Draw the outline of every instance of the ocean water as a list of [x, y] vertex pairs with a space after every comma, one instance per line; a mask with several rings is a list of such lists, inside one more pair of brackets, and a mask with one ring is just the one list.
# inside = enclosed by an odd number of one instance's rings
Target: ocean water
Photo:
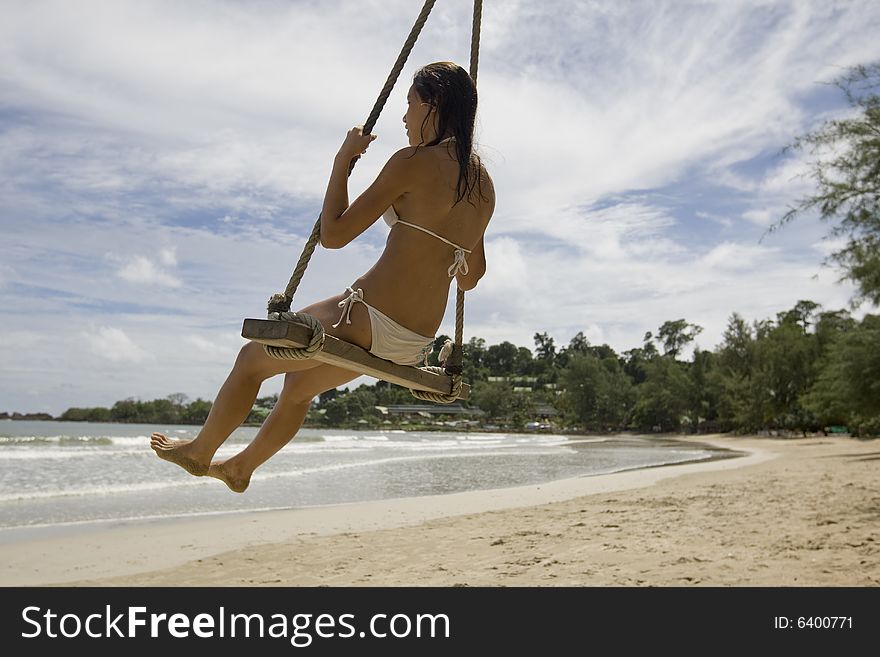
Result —
[[[148, 445], [151, 431], [160, 431], [173, 438], [194, 438], [199, 427], [60, 422], [0, 421], [0, 538], [27, 528], [44, 528], [95, 522], [288, 508], [436, 494], [534, 484], [553, 480], [730, 456], [711, 447], [641, 436], [610, 437], [462, 432], [432, 432], [302, 429], [295, 439], [256, 472], [246, 494], [233, 494], [217, 479], [192, 477], [181, 469], [156, 457]], [[231, 455], [241, 449], [256, 435], [257, 427], [243, 427], [234, 432], [217, 454], [218, 458]]]

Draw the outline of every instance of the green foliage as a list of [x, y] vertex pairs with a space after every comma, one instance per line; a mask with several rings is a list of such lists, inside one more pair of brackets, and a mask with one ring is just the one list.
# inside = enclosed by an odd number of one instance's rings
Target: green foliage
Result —
[[515, 392], [512, 396], [512, 413], [508, 425], [510, 429], [517, 430], [522, 429], [526, 423], [533, 419], [535, 411], [535, 398], [531, 394], [523, 392]]
[[489, 419], [496, 420], [506, 417], [512, 412], [514, 405], [513, 385], [506, 381], [493, 381], [491, 382], [476, 382], [471, 392], [471, 405], [478, 407], [486, 413]]
[[344, 400], [344, 396], [340, 396], [329, 400], [326, 404], [321, 407], [325, 410], [323, 417], [323, 422], [330, 426], [337, 426], [344, 423], [348, 418], [348, 407]]
[[723, 423], [743, 431], [755, 431], [763, 428], [782, 429], [813, 428], [817, 421], [800, 403], [800, 398], [815, 380], [820, 344], [816, 334], [808, 332], [811, 316], [818, 306], [810, 302], [800, 301], [792, 310], [778, 314], [776, 323], [768, 320], [754, 323], [750, 328], [739, 315], [735, 314], [730, 318], [723, 342], [717, 354], [717, 370], [709, 379], [721, 389], [718, 404], [718, 413]]
[[858, 324], [836, 332], [823, 359], [823, 368], [815, 383], [803, 399], [805, 406], [828, 424], [848, 424], [857, 429], [864, 426], [864, 432], [873, 432], [880, 415], [880, 316], [868, 315]]
[[545, 332], [541, 333], [535, 333], [534, 337], [535, 347], [535, 358], [541, 361], [552, 362], [556, 356], [556, 349], [554, 339]]
[[764, 415], [762, 419], [765, 426], [784, 429], [814, 428], [816, 421], [799, 402], [800, 398], [812, 385], [816, 376], [816, 362], [819, 356], [815, 336], [805, 333], [802, 326], [789, 318], [785, 318], [769, 331], [766, 337], [756, 344], [756, 357], [758, 364], [753, 373], [754, 392], [763, 397]]
[[833, 82], [844, 94], [855, 114], [849, 118], [829, 120], [816, 130], [797, 138], [789, 148], [808, 153], [811, 158], [809, 174], [815, 185], [815, 193], [800, 200], [771, 230], [775, 230], [801, 214], [818, 211], [820, 218], [832, 224], [829, 238], [845, 238], [845, 246], [833, 252], [826, 261], [837, 265], [843, 272], [843, 278], [852, 280], [856, 284], [857, 292], [853, 301], [854, 307], [866, 299], [875, 305], [880, 304], [880, 96], [876, 91], [880, 86], [880, 60], [869, 64], [854, 67]]
[[684, 347], [695, 339], [698, 334], [703, 331], [702, 327], [688, 323], [683, 319], [672, 321], [667, 321], [659, 328], [658, 332], [657, 341], [664, 346], [664, 355], [676, 358], [681, 352]]
[[695, 350], [692, 363], [688, 366], [689, 386], [689, 393], [686, 416], [687, 427], [692, 431], [720, 431], [726, 429], [725, 425], [720, 422], [718, 410], [722, 392], [716, 372], [718, 368], [718, 356], [713, 352], [701, 350]]
[[486, 350], [484, 358], [484, 364], [493, 375], [510, 375], [515, 373], [518, 354], [518, 348], [511, 342], [506, 341], [496, 345], [492, 345]]
[[564, 406], [577, 422], [588, 428], [598, 430], [620, 429], [626, 426], [634, 401], [634, 393], [631, 381], [624, 372], [618, 360], [612, 357], [601, 359], [589, 351], [580, 351], [571, 356], [561, 378], [565, 391]]
[[646, 380], [638, 387], [638, 397], [633, 410], [633, 424], [641, 430], [675, 431], [681, 428], [683, 419], [688, 413], [688, 401], [691, 397], [689, 378], [683, 366], [671, 356], [659, 356], [645, 363]]
[[[696, 349], [690, 361], [679, 360], [683, 350], [702, 330], [682, 319], [664, 322], [656, 333], [646, 332], [643, 345], [618, 354], [608, 345], [591, 345], [581, 331], [561, 350], [547, 332], [535, 334], [536, 351], [507, 342], [488, 346], [483, 339], [473, 338], [465, 346], [464, 373], [472, 387], [470, 399], [463, 405], [485, 411], [485, 421], [515, 430], [536, 419], [538, 404], [549, 404], [562, 413], [553, 420], [557, 429], [574, 425], [594, 432], [621, 429], [704, 432], [708, 431], [815, 430], [834, 425], [845, 426], [862, 435], [880, 433], [880, 316], [868, 315], [858, 323], [846, 310], [826, 311], [814, 302], [802, 300], [773, 319], [747, 320], [735, 313], [730, 316], [721, 344], [712, 351]], [[308, 419], [326, 426], [377, 427], [399, 419], [381, 414], [376, 407], [421, 403], [405, 388], [381, 381], [350, 390], [336, 389], [321, 393], [312, 404]], [[115, 403], [112, 408], [69, 408], [59, 420], [203, 424], [210, 413], [211, 402], [177, 393], [149, 402], [130, 398]], [[247, 421], [261, 423], [277, 404], [277, 394], [257, 399]]]
[[210, 411], [211, 402], [200, 399], [187, 403], [188, 398], [180, 392], [165, 398], [148, 401], [143, 401], [132, 398], [116, 402], [112, 408], [69, 408], [59, 416], [59, 420], [99, 422], [182, 424], [203, 424]]
[[94, 408], [68, 408], [59, 418], [60, 420], [67, 421], [96, 422], [109, 422], [111, 418], [110, 410], [106, 408], [98, 407]]

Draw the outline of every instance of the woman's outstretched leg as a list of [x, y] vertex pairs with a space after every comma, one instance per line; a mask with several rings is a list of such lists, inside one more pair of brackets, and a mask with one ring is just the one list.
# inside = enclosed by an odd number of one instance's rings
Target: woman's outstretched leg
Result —
[[263, 424], [252, 442], [243, 450], [227, 460], [212, 463], [207, 474], [224, 481], [231, 490], [241, 493], [247, 488], [254, 470], [270, 458], [293, 438], [301, 427], [313, 398], [322, 392], [335, 388], [360, 376], [357, 372], [323, 364], [315, 368], [286, 374], [282, 392], [274, 408]]
[[216, 397], [204, 426], [194, 440], [171, 440], [159, 433], [152, 434], [151, 446], [158, 456], [180, 466], [193, 475], [200, 476], [207, 474], [214, 453], [235, 429], [246, 419], [252, 408], [264, 380], [281, 372], [307, 371], [321, 365], [318, 361], [310, 360], [291, 361], [275, 359], [267, 355], [261, 344], [250, 342], [241, 349], [234, 366]]

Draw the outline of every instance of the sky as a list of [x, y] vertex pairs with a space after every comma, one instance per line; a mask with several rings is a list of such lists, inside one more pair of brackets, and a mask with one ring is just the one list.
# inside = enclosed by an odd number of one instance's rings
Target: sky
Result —
[[[364, 122], [423, 3], [418, 0], [97, 1], [0, 0], [0, 411], [60, 413], [70, 407], [108, 406], [128, 396], [148, 400], [176, 393], [213, 400], [242, 344], [241, 319], [264, 316], [267, 297], [284, 288], [319, 211], [332, 160], [348, 128]], [[825, 239], [829, 226], [808, 215], [774, 233], [767, 229], [811, 189], [803, 154], [782, 150], [796, 136], [851, 111], [831, 81], [852, 65], [877, 60], [880, 5], [873, 0], [582, 1], [484, 0], [479, 75], [478, 148], [494, 179], [498, 205], [485, 237], [488, 273], [466, 298], [465, 337], [534, 348], [534, 333], [547, 332], [561, 348], [577, 333], [621, 351], [642, 345], [643, 336], [668, 320], [684, 319], [703, 328], [695, 346], [715, 349], [733, 311], [749, 320], [772, 318], [804, 298], [830, 309], [846, 308], [854, 290], [822, 262], [836, 245]], [[465, 0], [438, 0], [374, 131], [379, 136], [350, 179], [352, 197], [367, 186], [393, 152], [407, 144], [402, 121], [408, 85], [419, 66], [442, 59], [468, 65], [472, 6]], [[316, 250], [294, 300], [294, 308], [340, 293], [377, 260], [389, 230], [381, 220], [342, 250]], [[440, 333], [454, 334], [454, 288]], [[280, 391], [280, 380], [269, 380], [260, 394]]]

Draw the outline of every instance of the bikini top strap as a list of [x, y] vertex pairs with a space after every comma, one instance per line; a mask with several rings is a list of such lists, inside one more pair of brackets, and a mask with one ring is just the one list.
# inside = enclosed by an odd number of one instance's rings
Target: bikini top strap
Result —
[[432, 236], [450, 245], [459, 250], [469, 254], [471, 250], [466, 249], [435, 233], [428, 229], [418, 225], [399, 219], [395, 222], [415, 228]]

